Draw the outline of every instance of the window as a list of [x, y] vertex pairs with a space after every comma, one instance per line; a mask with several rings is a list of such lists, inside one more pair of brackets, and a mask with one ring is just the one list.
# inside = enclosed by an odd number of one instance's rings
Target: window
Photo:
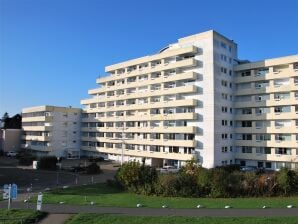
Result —
[[291, 134], [275, 134], [275, 140], [278, 141], [290, 141], [291, 139]]
[[241, 127], [252, 127], [252, 121], [242, 121], [241, 123]]
[[278, 107], [274, 107], [274, 112], [277, 113], [281, 113], [290, 112], [291, 111], [291, 107], [289, 106], [276, 106]]
[[252, 153], [252, 147], [250, 146], [242, 146], [241, 150], [243, 154], [244, 153]]
[[228, 98], [228, 94], [224, 93], [221, 94], [222, 98], [222, 99], [227, 100]]
[[258, 161], [258, 168], [262, 168], [264, 164], [264, 162], [262, 162]]
[[222, 120], [222, 126], [227, 126], [228, 121], [226, 120]]
[[220, 42], [220, 46], [224, 49], [228, 48], [227, 47], [227, 46], [224, 42]]
[[256, 140], [259, 141], [270, 141], [271, 139], [271, 135], [269, 134], [256, 134]]
[[252, 140], [252, 134], [242, 134], [242, 140]]
[[250, 108], [246, 108], [242, 109], [242, 114], [252, 114], [252, 109]]
[[272, 167], [271, 162], [265, 162], [265, 165], [266, 169], [271, 169]]
[[269, 74], [269, 68], [263, 68], [256, 71], [256, 76], [262, 76], [267, 74], [268, 72]]
[[251, 72], [249, 69], [248, 71], [244, 71], [240, 73], [241, 77], [251, 76]]
[[259, 154], [271, 154], [271, 148], [269, 147], [256, 147], [256, 153]]
[[227, 146], [223, 146], [222, 148], [221, 146], [221, 150], [223, 153], [227, 153], [228, 151], [228, 147]]
[[227, 68], [223, 67], [220, 68], [222, 69], [220, 69], [222, 73], [227, 74]]
[[275, 148], [275, 154], [284, 155], [291, 155], [291, 149], [289, 148]]
[[222, 139], [227, 139], [228, 138], [228, 134], [224, 133], [222, 135]]
[[221, 85], [225, 87], [227, 87], [228, 83], [226, 80], [221, 80]]
[[227, 113], [227, 107], [222, 107], [222, 111], [223, 113]]

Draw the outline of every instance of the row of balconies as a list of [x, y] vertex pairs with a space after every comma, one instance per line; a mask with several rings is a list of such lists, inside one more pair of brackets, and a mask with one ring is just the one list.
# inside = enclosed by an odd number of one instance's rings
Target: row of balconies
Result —
[[50, 146], [33, 145], [28, 146], [27, 144], [21, 144], [21, 147], [24, 149], [29, 149], [33, 150], [40, 151], [48, 152], [53, 150], [54, 149]]
[[246, 146], [263, 147], [292, 147], [297, 148], [298, 141], [293, 138], [295, 137], [292, 137], [292, 140], [284, 141], [272, 140], [272, 139], [268, 141], [258, 141], [254, 138], [256, 137], [254, 135], [252, 140], [235, 140], [235, 145], [238, 146]]
[[[113, 76], [106, 77], [97, 79], [95, 83], [108, 83], [102, 87], [107, 90], [111, 90], [117, 88], [115, 81], [121, 79], [126, 79], [126, 83], [132, 82], [130, 84], [138, 83], [136, 82], [138, 81], [137, 77], [145, 74], [149, 74], [166, 71], [169, 70], [173, 70], [178, 68], [180, 69], [193, 67], [198, 65], [198, 61], [193, 58], [188, 58], [190, 59], [185, 59], [174, 63], [166, 64], [161, 64], [152, 68], [148, 68], [146, 71], [144, 70], [141, 72], [132, 72], [129, 74], [122, 75], [117, 77]], [[134, 78], [135, 76], [135, 80], [134, 80], [130, 78]], [[113, 82], [110, 85], [109, 82]], [[105, 81], [108, 80], [110, 81]]]
[[274, 71], [273, 68], [274, 67], [269, 67], [269, 71], [266, 73], [259, 73], [255, 70], [250, 70], [251, 74], [250, 76], [245, 76], [241, 77], [240, 74], [243, 72], [241, 71], [236, 73], [238, 74], [234, 79], [235, 83], [240, 83], [257, 81], [268, 80], [284, 78], [292, 77], [297, 76], [298, 72], [298, 69], [294, 69], [292, 64], [291, 68], [287, 68]]
[[22, 117], [22, 122], [40, 122], [38, 121], [43, 122], [51, 122], [53, 121], [53, 117], [51, 116], [37, 116], [33, 117]]
[[148, 145], [152, 145], [169, 146], [192, 147], [196, 147], [196, 141], [194, 140], [178, 140], [158, 139], [116, 139], [104, 137], [81, 137], [82, 141], [91, 141], [96, 142], [96, 141], [100, 142], [109, 143], [122, 143], [129, 144]]
[[272, 127], [259, 127], [261, 128], [253, 127], [237, 127], [233, 130], [237, 133], [270, 133], [274, 134], [279, 133], [298, 133], [298, 127], [293, 126], [287, 127], [274, 126]]
[[169, 82], [173, 82], [181, 80], [188, 80], [186, 79], [196, 80], [198, 76], [197, 73], [193, 72], [184, 72], [186, 73], [173, 74], [169, 76], [164, 77], [164, 76], [157, 78], [145, 80], [140, 80], [136, 82], [130, 83], [128, 84], [116, 85], [112, 87], [107, 88], [103, 87], [92, 90], [89, 90], [88, 94], [95, 94], [107, 92], [123, 90], [125, 89], [142, 87], [156, 84], [160, 84]]
[[38, 136], [26, 135], [22, 135], [22, 139], [24, 140], [33, 141], [50, 141], [51, 139], [51, 137], [49, 136]]
[[146, 85], [154, 85], [152, 84], [171, 82], [182, 80], [191, 79], [197, 79], [197, 73], [191, 71], [187, 72], [179, 72], [175, 70], [169, 73], [162, 72], [160, 73], [152, 73], [156, 75], [154, 77], [153, 75], [150, 77], [148, 76], [137, 79], [133, 79], [132, 81], [128, 81], [126, 82], [124, 81], [120, 83], [116, 83], [115, 85], [109, 86], [103, 86], [101, 87], [99, 92], [112, 91], [123, 89], [139, 87]]
[[288, 162], [298, 162], [298, 156], [294, 154], [290, 155], [272, 154], [267, 154], [249, 153], [244, 153], [239, 152], [235, 153], [235, 159], [255, 160], [273, 161]]
[[260, 101], [248, 101], [238, 102], [234, 102], [234, 107], [236, 108], [253, 107], [272, 107], [276, 106], [293, 105], [298, 104], [298, 98], [294, 97], [296, 98], [292, 97], [294, 98], [286, 99], [275, 99], [277, 100], [272, 99]]
[[81, 104], [86, 105], [94, 103], [111, 101], [118, 100], [137, 99], [137, 98], [150, 97], [168, 95], [174, 94], [191, 93], [195, 93], [198, 91], [198, 87], [193, 85], [189, 85], [187, 86], [181, 86], [173, 88], [165, 88], [161, 87], [161, 88], [157, 90], [141, 91], [143, 92], [128, 93], [121, 95], [117, 96], [103, 97], [98, 97], [100, 98], [95, 97], [90, 99], [81, 100]]
[[117, 111], [136, 110], [142, 109], [159, 108], [175, 107], [188, 106], [196, 106], [197, 104], [197, 100], [193, 99], [181, 99], [183, 100], [168, 101], [158, 102], [154, 102], [143, 104], [136, 104], [122, 105], [106, 106], [95, 108], [90, 108], [86, 111], [89, 112], [104, 112]]
[[50, 131], [52, 130], [52, 126], [24, 126], [21, 128], [25, 131]]
[[198, 52], [198, 48], [194, 46], [189, 46], [187, 47], [172, 49], [166, 51], [152, 56], [144, 57], [113, 65], [106, 67], [106, 71], [111, 75], [108, 77], [104, 77], [99, 80], [102, 82], [106, 82], [118, 78], [126, 77], [129, 75], [135, 75], [141, 73], [146, 73], [151, 70], [159, 67], [166, 66], [170, 65], [173, 60], [177, 61], [176, 58], [178, 58], [182, 55], [191, 54], [193, 55]]
[[270, 107], [270, 112], [266, 113], [258, 114], [238, 114], [234, 116], [234, 120], [274, 120], [293, 119], [297, 119], [298, 113], [298, 109], [296, 112], [294, 106], [292, 106], [291, 109], [291, 111], [287, 112], [275, 112], [273, 106], [271, 109]]
[[162, 126], [158, 127], [131, 127], [127, 128], [119, 127], [85, 127], [81, 128], [82, 132], [114, 132], [137, 133], [135, 132], [142, 133], [196, 133], [196, 127], [189, 126], [171, 127], [165, 126]]
[[[129, 150], [125, 149], [127, 150], [123, 150], [123, 154], [126, 156], [146, 157], [151, 158], [170, 159], [177, 160], [181, 160], [185, 161], [189, 160], [196, 159], [196, 154], [173, 153], [165, 152], [148, 151], [138, 150]], [[121, 155], [122, 153], [122, 149], [110, 148], [102, 147], [98, 147], [82, 146], [81, 149], [84, 150], [94, 152], [98, 152], [112, 154]]]
[[195, 113], [177, 113], [173, 114], [157, 114], [145, 115], [125, 116], [101, 117], [103, 118], [82, 118], [82, 122], [94, 122], [96, 121], [105, 122], [128, 121], [141, 121], [164, 120], [192, 120], [197, 119], [197, 114]]
[[236, 89], [234, 92], [235, 95], [248, 95], [257, 94], [268, 93], [287, 92], [294, 91], [298, 91], [298, 80], [297, 83], [294, 83], [294, 81], [288, 84], [280, 85], [275, 85], [272, 83], [271, 82], [268, 86], [260, 87], [254, 87], [252, 82], [251, 87], [252, 88], [244, 88]]

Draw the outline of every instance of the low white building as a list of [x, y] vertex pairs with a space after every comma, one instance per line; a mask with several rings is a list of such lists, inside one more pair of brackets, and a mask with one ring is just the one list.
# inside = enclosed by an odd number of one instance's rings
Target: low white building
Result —
[[54, 155], [54, 156], [67, 158], [72, 157], [80, 157], [80, 129], [81, 109], [68, 107], [44, 106], [36, 106], [38, 107], [24, 108], [22, 111], [22, 127], [23, 131], [22, 140], [22, 148], [31, 151], [38, 156]]

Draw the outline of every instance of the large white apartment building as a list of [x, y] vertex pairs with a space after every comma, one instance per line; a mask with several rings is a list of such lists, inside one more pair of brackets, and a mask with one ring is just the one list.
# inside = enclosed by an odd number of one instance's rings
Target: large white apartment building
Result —
[[80, 141], [81, 109], [67, 107], [45, 106], [36, 106], [38, 107], [24, 108], [22, 111], [22, 127], [23, 131], [22, 140], [22, 148], [31, 151], [38, 156], [53, 155], [57, 157], [76, 157], [80, 155]]
[[[136, 160], [141, 161], [145, 158], [145, 163], [154, 166], [171, 165], [181, 166], [188, 160], [195, 159], [206, 168], [237, 163], [244, 165], [262, 166], [273, 169], [283, 166], [297, 166], [298, 159], [297, 148], [297, 106], [297, 81], [298, 77], [297, 68], [298, 56], [294, 56], [254, 63], [242, 62], [237, 59], [237, 45], [231, 40], [214, 31], [208, 31], [180, 39], [175, 43], [164, 48], [156, 54], [139, 58], [108, 66], [104, 69], [108, 75], [97, 79], [98, 88], [89, 90], [91, 98], [80, 101], [85, 106], [82, 121], [82, 150], [89, 155], [101, 155], [111, 159], [122, 161]], [[268, 114], [259, 116], [259, 110], [270, 110]], [[289, 111], [285, 114], [279, 111]], [[276, 111], [280, 112], [279, 116]]]
[[185, 161], [193, 159], [198, 160], [205, 168], [234, 163], [233, 144], [233, 117], [232, 108], [233, 102], [232, 93], [233, 68], [237, 54], [237, 45], [232, 41], [214, 31], [210, 31], [180, 39], [156, 54], [105, 67], [108, 76], [97, 79], [99, 87], [88, 92], [93, 98], [81, 101], [86, 107], [84, 111], [82, 122], [82, 150], [92, 153], [102, 153], [112, 159], [121, 160], [124, 153], [124, 161], [131, 160], [141, 161], [144, 157], [146, 163], [154, 166], [171, 165], [181, 166]]

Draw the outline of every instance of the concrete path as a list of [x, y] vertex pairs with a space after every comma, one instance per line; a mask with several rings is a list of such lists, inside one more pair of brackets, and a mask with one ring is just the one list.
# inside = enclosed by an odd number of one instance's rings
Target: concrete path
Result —
[[39, 222], [39, 224], [63, 224], [73, 215], [69, 214], [49, 214], [49, 215]]
[[[42, 210], [47, 212], [51, 214], [68, 214], [87, 213], [110, 214], [126, 215], [137, 216], [198, 216], [221, 217], [281, 217], [298, 216], [298, 208], [285, 209], [236, 209], [174, 209], [168, 208], [164, 209], [160, 208], [135, 208], [101, 207], [86, 205], [83, 206], [79, 205], [55, 204], [43, 204]], [[27, 208], [36, 209], [36, 204], [30, 203], [15, 202], [12, 204], [12, 208]], [[6, 202], [0, 202], [0, 208], [6, 208], [7, 204]]]

